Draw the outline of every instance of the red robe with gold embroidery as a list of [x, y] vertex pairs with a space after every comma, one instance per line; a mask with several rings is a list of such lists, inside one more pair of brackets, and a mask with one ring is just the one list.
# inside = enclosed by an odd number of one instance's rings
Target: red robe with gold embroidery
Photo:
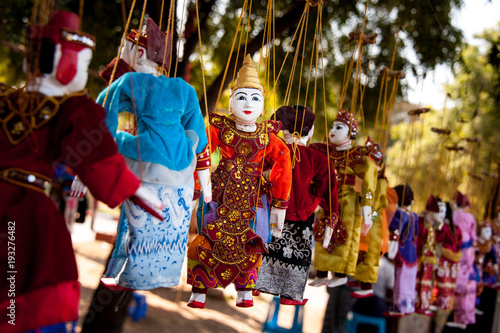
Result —
[[[10, 168], [20, 169], [47, 179], [53, 176], [53, 162], [61, 160], [73, 169], [97, 199], [113, 207], [134, 194], [140, 182], [128, 169], [122, 156], [118, 154], [117, 147], [104, 122], [105, 111], [83, 92], [60, 98], [50, 97], [34, 93], [25, 93], [0, 84], [0, 122], [3, 126], [0, 136], [0, 235], [9, 235], [0, 239], [0, 332], [21, 331], [77, 319], [80, 288], [76, 264], [70, 237], [65, 221], [55, 204], [43, 191], [16, 184], [2, 175]], [[15, 318], [15, 326], [5, 322]], [[23, 112], [22, 106], [32, 106]], [[14, 312], [7, 308], [14, 304]], [[14, 317], [8, 317], [9, 313], [15, 313]]]
[[[233, 282], [240, 288], [252, 288], [257, 278], [257, 272], [261, 262], [261, 253], [265, 250], [262, 240], [250, 227], [250, 222], [255, 218], [255, 209], [259, 197], [266, 191], [270, 197], [272, 207], [287, 208], [291, 187], [291, 162], [288, 148], [276, 135], [280, 128], [280, 122], [269, 121], [258, 124], [257, 129], [254, 133], [247, 133], [236, 130], [234, 121], [226, 117], [211, 113], [210, 119], [209, 138], [212, 153], [218, 146], [222, 157], [217, 169], [212, 175], [213, 201], [217, 203], [217, 219], [201, 229], [201, 234], [188, 248], [188, 283], [197, 288], [225, 287]], [[270, 179], [268, 185], [261, 182], [262, 169], [270, 169]]]

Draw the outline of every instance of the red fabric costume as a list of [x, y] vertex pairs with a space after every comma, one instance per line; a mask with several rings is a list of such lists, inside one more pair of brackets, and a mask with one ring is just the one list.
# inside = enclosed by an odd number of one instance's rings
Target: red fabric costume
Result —
[[437, 294], [436, 305], [445, 310], [452, 309], [458, 273], [458, 267], [460, 259], [462, 255], [460, 250], [462, 242], [462, 235], [459, 228], [455, 227], [454, 234], [448, 224], [444, 224], [441, 230], [436, 230], [436, 243], [442, 243], [442, 254], [440, 258], [436, 278]]
[[[333, 213], [334, 218], [332, 222], [335, 222], [338, 217], [338, 199], [335, 169], [332, 164], [328, 167], [328, 160], [325, 155], [318, 151], [304, 146], [297, 145], [295, 158], [298, 158], [300, 162], [293, 169], [293, 176], [292, 189], [288, 207], [286, 213], [286, 219], [293, 221], [305, 221], [312, 214], [319, 205], [324, 209], [328, 218]], [[293, 145], [287, 144], [291, 155], [293, 154]]]
[[436, 262], [435, 234], [432, 225], [426, 223], [424, 217], [420, 216], [418, 223], [417, 248], [418, 264], [419, 265], [417, 275], [416, 291], [417, 295], [416, 308], [416, 313], [424, 313], [429, 310], [432, 293], [432, 285], [434, 269]]
[[238, 288], [253, 288], [261, 261], [261, 253], [266, 251], [262, 240], [250, 227], [250, 223], [254, 218], [258, 198], [257, 193], [263, 194], [267, 186], [261, 183], [261, 169], [271, 169], [270, 178], [272, 185], [268, 194], [274, 207], [287, 208], [291, 187], [291, 165], [289, 152], [285, 145], [276, 135], [280, 128], [280, 122], [269, 121], [258, 124], [257, 130], [253, 133], [240, 132], [235, 127], [234, 121], [224, 116], [210, 114], [210, 147], [212, 152], [219, 146], [222, 158], [216, 171], [212, 173], [213, 201], [218, 204], [217, 213], [218, 218], [201, 230], [201, 234], [191, 244], [188, 250], [188, 283], [197, 288], [225, 287], [234, 281]]
[[[44, 181], [49, 182], [53, 174], [53, 163], [60, 160], [65, 161], [89, 188], [95, 198], [113, 207], [133, 195], [139, 186], [139, 181], [128, 169], [122, 156], [118, 154], [117, 147], [104, 122], [105, 111], [83, 92], [61, 97], [48, 97], [35, 93], [29, 93], [0, 85], [0, 122], [3, 126], [0, 136], [0, 234], [12, 236], [0, 238], [0, 313], [1, 319], [0, 332], [24, 331], [30, 329], [78, 319], [79, 287], [77, 269], [69, 232], [62, 216], [55, 204], [44, 193]], [[9, 312], [7, 307], [15, 301], [15, 327], [5, 322]], [[15, 276], [15, 287], [11, 297], [12, 284], [6, 279], [11, 276]], [[8, 251], [16, 252], [14, 256], [8, 257]]]

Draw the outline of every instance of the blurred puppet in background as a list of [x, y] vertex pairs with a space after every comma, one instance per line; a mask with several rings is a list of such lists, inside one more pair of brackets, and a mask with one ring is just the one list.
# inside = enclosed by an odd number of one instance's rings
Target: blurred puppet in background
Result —
[[271, 243], [265, 244], [269, 254], [263, 254], [263, 259], [255, 289], [263, 292], [281, 296], [280, 303], [291, 305], [304, 305], [307, 301], [303, 296], [308, 276], [313, 251], [312, 247], [314, 212], [319, 204], [324, 210], [324, 219], [328, 219], [334, 224], [338, 218], [337, 211], [337, 189], [335, 169], [326, 156], [316, 150], [306, 147], [307, 141], [313, 136], [315, 115], [310, 109], [301, 105], [295, 106], [281, 106], [271, 118], [276, 120], [281, 121], [284, 139], [290, 152], [292, 164], [292, 186], [288, 208], [281, 238], [273, 238]]

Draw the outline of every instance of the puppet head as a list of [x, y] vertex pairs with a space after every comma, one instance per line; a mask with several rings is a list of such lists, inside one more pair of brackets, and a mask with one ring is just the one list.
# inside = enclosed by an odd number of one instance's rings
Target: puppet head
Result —
[[430, 195], [427, 201], [426, 206], [426, 210], [428, 218], [428, 219], [431, 223], [438, 224], [442, 224], [446, 215], [446, 204], [441, 201], [442, 200], [437, 197], [432, 196], [434, 195]]
[[308, 140], [311, 138], [314, 132], [314, 125], [315, 115], [307, 106], [299, 105], [295, 105], [291, 106], [283, 106], [279, 108], [271, 118], [282, 122], [283, 135], [286, 143], [290, 144], [294, 142], [301, 145], [306, 145]]
[[254, 65], [250, 55], [247, 55], [244, 60], [243, 64], [239, 71], [234, 85], [231, 90], [231, 94], [229, 102], [230, 112], [234, 114], [236, 121], [242, 124], [253, 124], [262, 113], [264, 108], [264, 103], [263, 88], [260, 82], [257, 71]]
[[49, 96], [66, 94], [82, 90], [86, 85], [88, 77], [88, 68], [95, 45], [95, 38], [90, 35], [80, 32], [80, 19], [75, 13], [61, 11], [53, 11], [46, 25], [29, 25], [27, 29], [28, 53], [26, 59], [25, 69], [31, 82], [27, 85], [29, 90], [37, 90]]
[[457, 191], [454, 198], [456, 203], [457, 207], [462, 208], [464, 208], [470, 206], [470, 202], [467, 195], [465, 194], [463, 194], [459, 191]]
[[414, 199], [414, 195], [412, 190], [408, 183], [404, 185], [398, 185], [393, 189], [396, 191], [398, 198], [398, 206], [401, 207], [406, 207], [412, 205]]
[[490, 241], [492, 238], [493, 234], [491, 224], [487, 221], [483, 221], [480, 225], [478, 236], [483, 240], [486, 241]]
[[138, 72], [152, 74], [158, 76], [164, 74], [168, 71], [170, 63], [170, 56], [172, 44], [171, 34], [169, 32], [163, 33], [150, 17], [148, 18], [145, 32], [141, 33], [133, 29], [128, 36], [122, 50], [120, 57]]

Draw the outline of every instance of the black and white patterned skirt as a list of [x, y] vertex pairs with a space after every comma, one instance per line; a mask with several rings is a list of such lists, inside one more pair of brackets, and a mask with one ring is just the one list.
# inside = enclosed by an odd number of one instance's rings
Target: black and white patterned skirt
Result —
[[312, 227], [314, 220], [314, 213], [305, 221], [295, 221], [285, 220], [284, 226], [281, 238], [277, 239], [273, 237], [271, 242], [265, 245], [270, 254], [264, 254], [255, 288], [263, 292], [271, 294], [278, 295], [300, 301], [302, 301], [310, 266], [312, 254], [312, 240], [313, 238]]

